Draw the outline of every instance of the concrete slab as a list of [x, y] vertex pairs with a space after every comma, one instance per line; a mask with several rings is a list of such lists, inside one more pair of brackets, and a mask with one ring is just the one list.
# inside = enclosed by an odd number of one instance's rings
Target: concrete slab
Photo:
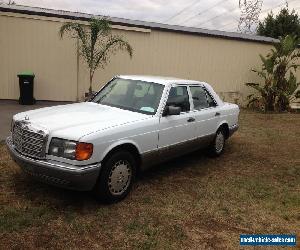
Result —
[[12, 117], [15, 114], [21, 112], [40, 108], [59, 105], [71, 103], [69, 102], [64, 102], [44, 101], [39, 101], [34, 105], [20, 105], [19, 106], [18, 101], [10, 100], [0, 100], [0, 141], [4, 140], [9, 134]]

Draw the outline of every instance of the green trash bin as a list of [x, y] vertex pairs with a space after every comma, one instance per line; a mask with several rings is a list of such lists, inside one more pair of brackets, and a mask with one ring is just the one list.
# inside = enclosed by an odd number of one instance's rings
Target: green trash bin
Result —
[[18, 74], [19, 82], [20, 96], [19, 100], [19, 104], [26, 105], [32, 105], [36, 103], [36, 101], [33, 95], [34, 85], [34, 78], [35, 76], [33, 72], [29, 71], [25, 71]]

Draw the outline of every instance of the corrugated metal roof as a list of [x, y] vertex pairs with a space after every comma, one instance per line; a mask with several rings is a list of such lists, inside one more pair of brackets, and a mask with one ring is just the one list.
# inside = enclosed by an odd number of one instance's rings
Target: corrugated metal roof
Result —
[[[211, 30], [199, 28], [165, 24], [161, 23], [149, 22], [113, 17], [109, 17], [113, 24], [152, 29], [157, 30], [161, 30], [173, 32], [177, 32], [190, 34], [194, 34], [202, 36], [206, 36], [217, 37], [227, 39], [241, 40], [265, 43], [271, 43], [278, 42], [278, 40], [273, 38], [253, 35], [244, 34], [235, 32], [228, 32], [216, 30]], [[99, 15], [94, 15], [83, 13], [66, 11], [62, 10], [58, 10], [35, 7], [31, 7], [19, 5], [9, 5], [0, 3], [0, 11], [5, 12], [21, 13], [23, 14], [44, 16], [62, 18], [76, 20], [82, 20], [86, 21], [92, 17], [104, 17]]]

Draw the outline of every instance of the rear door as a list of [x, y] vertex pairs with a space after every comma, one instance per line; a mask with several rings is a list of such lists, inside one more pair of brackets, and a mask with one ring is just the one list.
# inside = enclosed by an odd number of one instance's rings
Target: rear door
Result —
[[206, 139], [211, 140], [214, 136], [216, 132], [219, 123], [220, 115], [219, 108], [216, 102], [205, 87], [198, 85], [190, 86], [190, 90], [193, 102], [193, 111], [195, 118], [195, 137], [199, 139], [200, 137], [205, 143]]

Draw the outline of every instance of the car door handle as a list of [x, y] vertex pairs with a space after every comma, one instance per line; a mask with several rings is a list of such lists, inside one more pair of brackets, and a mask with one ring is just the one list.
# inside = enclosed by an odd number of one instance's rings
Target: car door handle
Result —
[[195, 120], [195, 119], [191, 117], [189, 118], [188, 118], [187, 122], [194, 122]]
[[217, 112], [216, 111], [215, 116], [220, 116], [220, 114], [221, 113]]

